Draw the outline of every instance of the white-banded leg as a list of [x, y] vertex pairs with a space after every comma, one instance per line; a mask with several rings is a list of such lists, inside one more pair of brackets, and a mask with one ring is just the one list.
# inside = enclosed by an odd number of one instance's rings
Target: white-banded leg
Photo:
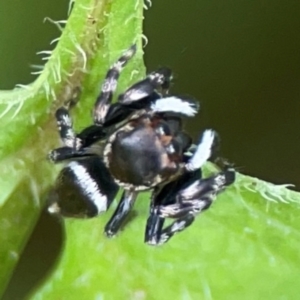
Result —
[[148, 74], [146, 78], [136, 83], [129, 88], [122, 94], [119, 96], [118, 100], [120, 103], [128, 105], [145, 98], [157, 91], [164, 95], [168, 94], [168, 92], [172, 78], [172, 71], [168, 68], [163, 67], [159, 69], [149, 74]]
[[113, 215], [107, 224], [106, 224], [104, 232], [105, 232], [106, 236], [111, 237], [115, 235], [119, 230], [127, 217], [133, 206], [137, 197], [138, 193], [139, 192], [125, 190], [123, 193], [122, 197]]
[[[57, 125], [58, 130], [60, 138], [64, 146], [51, 151], [48, 156], [51, 161], [56, 162], [62, 161], [76, 156], [76, 154], [80, 149], [82, 145], [82, 142], [80, 138], [77, 138], [76, 133], [74, 132], [72, 119], [67, 108], [65, 107], [60, 107], [55, 114]], [[78, 155], [81, 156], [80, 152]]]
[[168, 97], [164, 97], [156, 99], [151, 103], [150, 107], [153, 112], [158, 113], [169, 113], [181, 116], [193, 117], [198, 113], [199, 107], [199, 103], [196, 101], [179, 96], [170, 96]]
[[76, 158], [81, 157], [94, 155], [88, 147], [95, 142], [106, 137], [106, 131], [102, 127], [94, 125], [88, 127], [78, 134], [76, 134], [73, 128], [73, 123], [71, 117], [67, 108], [62, 107], [57, 110], [55, 115], [57, 122], [58, 131], [61, 139], [64, 146], [51, 151], [48, 156], [50, 160], [54, 162], [58, 162], [72, 158]]
[[214, 130], [208, 129], [206, 130], [205, 130], [198, 145], [193, 149], [193, 153], [191, 157], [186, 164], [183, 164], [182, 167], [183, 171], [192, 172], [201, 168], [204, 164], [207, 161], [211, 158], [214, 153], [216, 145], [218, 142], [218, 135]]
[[154, 191], [152, 195], [150, 208], [149, 219], [148, 217], [145, 233], [145, 242], [149, 244], [154, 245], [159, 244], [159, 236], [163, 230], [163, 226], [165, 221], [165, 217], [160, 216], [158, 208], [164, 205], [165, 206], [172, 205], [177, 202], [175, 202], [177, 193], [179, 193], [181, 189], [188, 186], [197, 180], [201, 178], [201, 170], [196, 170], [198, 171], [185, 173], [176, 180], [169, 183], [163, 186], [157, 187]]
[[[233, 183], [235, 179], [235, 171], [229, 167], [224, 169], [224, 171], [205, 179], [201, 179], [201, 168], [206, 161], [212, 156], [214, 150], [214, 146], [217, 135], [213, 130], [205, 130], [199, 143], [194, 149], [191, 157], [181, 166], [183, 174], [175, 181], [169, 183], [156, 193], [150, 212], [150, 216], [147, 223], [145, 238], [145, 242], [155, 245], [161, 244], [167, 242], [174, 234], [179, 232], [191, 225], [194, 220], [195, 215], [208, 208], [212, 203], [218, 193], [225, 189], [225, 187]], [[166, 218], [175, 218], [174, 222], [165, 228], [158, 226]]]
[[93, 115], [94, 115], [94, 124], [101, 125], [105, 123], [105, 119], [110, 107], [113, 95], [114, 92], [117, 86], [117, 83], [120, 73], [129, 60], [133, 57], [136, 51], [136, 45], [134, 44], [113, 64], [107, 73], [101, 88], [101, 91], [95, 103]]
[[59, 134], [64, 146], [76, 149], [80, 147], [80, 140], [76, 140], [76, 133], [74, 132], [72, 119], [67, 108], [63, 107], [61, 107], [56, 111], [55, 115]]
[[[165, 243], [175, 234], [185, 229], [193, 223], [196, 215], [209, 208], [215, 199], [217, 194], [224, 190], [229, 185], [233, 183], [235, 179], [235, 171], [231, 168], [205, 179], [201, 179], [196, 170], [190, 175], [184, 175], [178, 180], [168, 184], [160, 191], [155, 200], [155, 205], [151, 212], [147, 226], [145, 241], [146, 242], [152, 245], [159, 245]], [[167, 218], [172, 218], [176, 220], [164, 228], [157, 226], [162, 220]]]
[[62, 147], [54, 149], [48, 153], [48, 159], [54, 163], [58, 163], [63, 161], [75, 158], [79, 158], [91, 156], [93, 156], [96, 154], [91, 153], [89, 149], [87, 148], [80, 149], [78, 150], [74, 150], [73, 148], [67, 147]]

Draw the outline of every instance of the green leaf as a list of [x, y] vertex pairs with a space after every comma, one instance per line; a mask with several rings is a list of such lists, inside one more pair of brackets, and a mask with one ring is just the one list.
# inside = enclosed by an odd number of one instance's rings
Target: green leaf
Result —
[[[103, 229], [112, 212], [90, 220], [65, 220], [66, 242], [58, 264], [43, 284], [32, 293], [30, 299], [205, 299], [264, 299], [269, 296], [275, 299], [298, 299], [298, 278], [300, 261], [299, 222], [300, 194], [279, 186], [239, 174], [235, 184], [219, 196], [212, 208], [202, 214], [190, 228], [171, 239], [169, 243], [161, 247], [151, 247], [143, 243], [144, 227], [148, 212], [149, 194], [141, 195], [135, 207], [137, 215], [115, 239], [108, 239], [103, 236]], [[0, 184], [2, 191], [0, 198], [0, 259], [1, 263], [0, 284], [0, 297], [8, 281], [42, 208], [47, 191], [58, 170], [45, 159], [47, 152], [59, 144], [53, 115], [56, 109], [72, 96], [72, 91], [78, 87], [82, 88], [82, 98], [74, 113], [76, 127], [82, 128], [91, 122], [88, 114], [99, 91], [99, 85], [111, 63], [134, 42], [138, 43], [139, 50], [134, 60], [129, 63], [120, 79], [119, 92], [144, 75], [141, 46], [143, 1], [111, 0], [77, 0], [60, 40], [42, 74], [33, 84], [13, 91], [1, 91], [0, 96], [1, 121], [0, 126], [0, 161], [2, 173]], [[208, 173], [216, 170], [208, 165]]]
[[183, 299], [264, 299], [268, 297], [275, 299], [298, 299], [298, 280], [300, 257], [299, 253], [300, 245], [299, 220], [300, 195], [283, 187], [238, 174], [237, 182], [217, 198], [217, 202], [207, 212], [203, 213], [189, 229], [177, 235], [162, 247], [152, 247], [143, 243], [144, 228], [148, 211], [149, 195], [145, 194], [138, 200], [135, 207], [137, 215], [115, 239], [108, 239], [102, 235], [104, 226], [111, 214], [107, 213], [97, 218], [89, 220], [66, 220], [66, 242], [61, 259], [53, 272], [42, 287], [34, 293], [31, 299]]
[[59, 145], [58, 137], [54, 115], [55, 110], [73, 96], [73, 92], [80, 87], [82, 91], [81, 102], [74, 111], [74, 117], [80, 119], [76, 123], [80, 128], [91, 123], [90, 114], [91, 108], [100, 89], [100, 84], [110, 64], [125, 50], [135, 42], [138, 46], [137, 53], [124, 72], [119, 87], [121, 89], [145, 75], [142, 59], [142, 17], [143, 2], [122, 0], [113, 1], [103, 0], [77, 0], [56, 48], [51, 53], [45, 52], [50, 57], [41, 74], [33, 84], [26, 86], [22, 86], [12, 91], [0, 91], [0, 161], [1, 173], [0, 184], [1, 188], [0, 203], [0, 259], [1, 263], [0, 282], [0, 298], [6, 286], [31, 232], [43, 207], [47, 190], [57, 174], [58, 168], [50, 164], [46, 158], [48, 152]]

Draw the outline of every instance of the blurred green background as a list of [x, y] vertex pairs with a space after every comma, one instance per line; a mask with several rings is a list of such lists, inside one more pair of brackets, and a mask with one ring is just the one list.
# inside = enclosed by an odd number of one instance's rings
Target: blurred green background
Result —
[[[300, 151], [299, 125], [300, 97], [300, 0], [233, 0], [223, 1], [201, 0], [153, 1], [153, 6], [145, 12], [144, 32], [149, 41], [145, 51], [145, 62], [149, 71], [163, 65], [171, 67], [175, 74], [175, 82], [172, 92], [191, 95], [200, 100], [202, 109], [199, 117], [192, 120], [186, 125], [195, 138], [203, 128], [212, 127], [218, 131], [222, 139], [222, 154], [233, 162], [241, 172], [277, 183], [294, 183], [300, 190], [300, 162], [298, 158]], [[68, 0], [29, 0], [25, 1], [15, 0], [0, 3], [0, 89], [12, 89], [17, 83], [22, 84], [30, 83], [35, 77], [29, 73], [36, 70], [30, 66], [43, 63], [35, 52], [52, 49], [48, 43], [59, 35], [58, 29], [48, 22], [43, 23], [43, 19], [48, 16], [56, 20], [67, 19]], [[5, 299], [20, 299], [45, 276], [55, 261], [63, 240], [63, 232], [59, 223], [44, 214], [28, 245], [6, 294]], [[47, 231], [51, 226], [51, 233]]]

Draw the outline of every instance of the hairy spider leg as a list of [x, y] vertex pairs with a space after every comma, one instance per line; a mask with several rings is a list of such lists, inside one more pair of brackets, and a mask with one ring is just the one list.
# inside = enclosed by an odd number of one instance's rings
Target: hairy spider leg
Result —
[[49, 152], [48, 157], [48, 159], [54, 163], [58, 163], [66, 160], [85, 157], [91, 156], [95, 156], [96, 155], [91, 152], [90, 152], [88, 148], [78, 149], [80, 150], [74, 150], [73, 148], [65, 147], [59, 147], [61, 148], [57, 148]]
[[146, 78], [134, 84], [118, 97], [118, 103], [122, 103], [124, 107], [132, 105], [139, 105], [139, 104], [147, 106], [150, 101], [150, 109], [155, 113], [170, 113], [192, 117], [195, 116], [199, 109], [199, 104], [195, 101], [179, 96], [167, 96], [169, 91], [171, 81], [173, 77], [171, 69], [164, 67], [162, 67], [146, 76]]
[[[232, 169], [228, 169], [205, 179], [201, 179], [201, 174], [199, 170], [184, 174], [179, 180], [170, 183], [163, 187], [155, 196], [147, 223], [145, 235], [145, 242], [152, 245], [158, 245], [166, 243], [173, 235], [185, 229], [193, 223], [196, 215], [209, 208], [215, 199], [217, 194], [224, 190], [229, 185], [233, 183], [235, 179], [235, 171]], [[172, 218], [176, 220], [169, 225], [163, 229], [163, 224], [166, 218]]]
[[74, 148], [77, 149], [79, 145], [77, 145], [81, 142], [76, 140], [76, 134], [73, 129], [73, 125], [72, 118], [70, 117], [68, 109], [64, 107], [60, 107], [56, 112], [55, 115], [58, 129], [60, 137], [63, 143], [66, 147]]
[[64, 107], [60, 107], [55, 114], [59, 134], [64, 146], [51, 151], [48, 156], [51, 161], [56, 162], [62, 161], [66, 159], [74, 157], [81, 156], [82, 154], [80, 150], [82, 144], [81, 139], [78, 139], [75, 132], [74, 132], [72, 119], [70, 117], [68, 109]]
[[106, 224], [104, 232], [105, 232], [106, 236], [111, 237], [115, 235], [118, 231], [131, 210], [134, 204], [138, 194], [138, 192], [134, 191], [125, 190], [117, 207], [113, 215], [107, 224]]
[[214, 149], [215, 151], [215, 144], [218, 139], [218, 135], [217, 134], [214, 130], [208, 129], [204, 131], [204, 132], [199, 143], [196, 148], [192, 156], [184, 166], [182, 166], [186, 171], [191, 172], [200, 169], [204, 164], [213, 154]]
[[168, 97], [158, 98], [153, 101], [152, 102], [150, 106], [151, 109], [154, 113], [173, 114], [181, 116], [193, 117], [198, 113], [199, 107], [199, 103], [196, 101], [189, 99], [185, 99], [184, 97], [176, 96], [170, 96]]
[[176, 200], [176, 196], [180, 190], [188, 186], [195, 181], [201, 178], [201, 169], [199, 170], [185, 173], [176, 180], [161, 186], [156, 187], [152, 195], [151, 200], [149, 218], [148, 217], [145, 233], [145, 242], [151, 244], [158, 244], [157, 236], [162, 232], [165, 218], [159, 215], [158, 211], [158, 207], [165, 205], [165, 206], [174, 204]]
[[54, 162], [60, 162], [68, 159], [89, 156], [94, 155], [88, 147], [95, 142], [106, 137], [106, 131], [101, 127], [94, 125], [88, 127], [82, 131], [78, 134], [75, 133], [73, 127], [73, 123], [67, 108], [62, 107], [57, 110], [55, 115], [56, 117], [59, 134], [64, 146], [53, 150], [49, 154], [49, 159]]
[[101, 91], [95, 103], [93, 115], [94, 115], [94, 123], [97, 125], [103, 125], [112, 101], [113, 94], [117, 86], [117, 83], [120, 73], [129, 60], [133, 57], [136, 52], [136, 45], [134, 44], [113, 64], [107, 73], [101, 88]]
[[[56, 117], [59, 133], [64, 146], [65, 147], [57, 148], [50, 152], [49, 156], [50, 160], [57, 162], [72, 158], [80, 157], [90, 155], [85, 148], [91, 145], [95, 142], [106, 137], [105, 129], [98, 125], [103, 125], [107, 113], [112, 99], [113, 92], [115, 91], [120, 72], [129, 60], [136, 52], [136, 45], [132, 45], [113, 65], [106, 74], [106, 77], [102, 86], [101, 92], [96, 101], [94, 109], [94, 120], [96, 125], [92, 125], [85, 129], [80, 133], [77, 136], [75, 132], [74, 133], [72, 120], [66, 107], [59, 108], [56, 112]], [[67, 104], [70, 108], [78, 102], [72, 99]], [[126, 111], [127, 115], [131, 112]], [[123, 117], [124, 113], [120, 116]], [[117, 113], [121, 110], [120, 108]]]
[[114, 125], [125, 120], [129, 117], [134, 113], [139, 111], [146, 110], [153, 114], [159, 114], [161, 117], [166, 118], [180, 117], [184, 116], [188, 117], [192, 117], [196, 115], [199, 109], [199, 105], [196, 101], [189, 99], [184, 99], [183, 97], [173, 96], [162, 98], [158, 93], [154, 92], [151, 94], [144, 98], [128, 103], [124, 104], [120, 102], [113, 103], [109, 108], [102, 126], [105, 127], [109, 127]]
[[[183, 163], [181, 166], [182, 175], [176, 181], [169, 183], [163, 188], [160, 187], [154, 191], [153, 198], [151, 202], [150, 211], [150, 217], [148, 218], [145, 235], [145, 242], [152, 244], [158, 244], [157, 237], [158, 233], [161, 233], [163, 226], [165, 218], [159, 215], [157, 209], [157, 203], [172, 204], [175, 196], [183, 187], [191, 184], [197, 180], [201, 178], [201, 168], [204, 163], [210, 158], [212, 154], [214, 149], [213, 147], [215, 139], [217, 135], [213, 130], [205, 130], [200, 141], [193, 151], [192, 157], [187, 160], [187, 163]], [[190, 216], [187, 220], [191, 220]], [[188, 224], [188, 221], [185, 223]]]
[[131, 104], [135, 102], [145, 98], [149, 96], [158, 90], [162, 95], [168, 94], [169, 89], [172, 78], [172, 72], [169, 68], [163, 67], [155, 71], [148, 74], [146, 78], [136, 83], [129, 88], [122, 94], [119, 96], [118, 101], [123, 104]]

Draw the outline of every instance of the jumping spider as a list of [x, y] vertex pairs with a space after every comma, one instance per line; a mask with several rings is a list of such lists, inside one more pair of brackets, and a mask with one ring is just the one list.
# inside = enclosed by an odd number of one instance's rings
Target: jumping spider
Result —
[[[107, 73], [100, 94], [97, 99], [93, 111], [94, 125], [89, 126], [78, 134], [74, 132], [67, 107], [58, 108], [56, 115], [59, 133], [64, 146], [53, 150], [49, 155], [53, 162], [69, 161], [60, 174], [50, 197], [49, 212], [71, 217], [93, 217], [107, 210], [118, 192], [119, 186], [124, 189], [122, 197], [112, 217], [105, 227], [105, 234], [110, 237], [116, 234], [131, 210], [140, 191], [152, 190], [150, 210], [145, 232], [145, 242], [152, 245], [158, 245], [167, 242], [174, 234], [183, 230], [193, 223], [195, 215], [210, 207], [217, 194], [235, 181], [235, 171], [230, 167], [225, 167], [218, 173], [206, 178], [202, 178], [201, 167], [212, 156], [217, 134], [212, 130], [205, 130], [198, 145], [193, 145], [191, 137], [182, 130], [182, 117], [192, 117], [196, 115], [199, 104], [189, 99], [167, 95], [172, 75], [168, 68], [160, 68], [132, 86], [119, 96], [117, 102], [112, 104], [112, 99], [121, 70], [134, 55], [137, 47], [133, 45], [113, 64]], [[176, 219], [168, 226], [163, 226], [166, 218]]]

